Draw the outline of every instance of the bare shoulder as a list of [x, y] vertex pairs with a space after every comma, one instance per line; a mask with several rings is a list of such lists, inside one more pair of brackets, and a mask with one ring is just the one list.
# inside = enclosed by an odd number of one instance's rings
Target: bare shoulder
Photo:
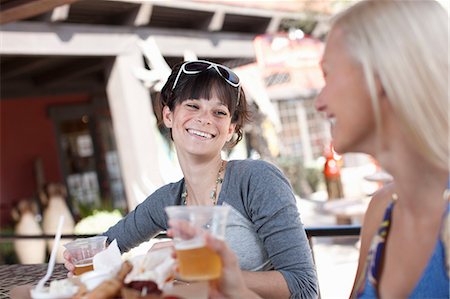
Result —
[[379, 190], [373, 195], [366, 212], [366, 216], [369, 223], [375, 222], [379, 224], [382, 220], [385, 212], [388, 205], [392, 200], [392, 195], [394, 192], [394, 184], [392, 183], [385, 186]]
[[366, 211], [364, 219], [364, 230], [367, 235], [372, 236], [378, 229], [383, 219], [387, 206], [391, 202], [394, 191], [394, 183], [385, 186], [376, 192], [373, 196]]
[[358, 267], [351, 295], [352, 299], [358, 290], [362, 285], [363, 274], [366, 267], [366, 262], [372, 240], [379, 228], [384, 216], [386, 208], [391, 200], [394, 188], [394, 184], [389, 184], [376, 192], [373, 196], [366, 211], [364, 218], [364, 222], [361, 231], [361, 237], [360, 254], [358, 262]]
[[383, 187], [374, 194], [371, 200], [367, 209], [364, 217], [364, 221], [361, 233], [361, 250], [364, 254], [368, 253], [371, 241], [378, 230], [383, 220], [386, 209], [388, 205], [391, 201], [392, 195], [394, 191], [394, 185], [393, 183]]

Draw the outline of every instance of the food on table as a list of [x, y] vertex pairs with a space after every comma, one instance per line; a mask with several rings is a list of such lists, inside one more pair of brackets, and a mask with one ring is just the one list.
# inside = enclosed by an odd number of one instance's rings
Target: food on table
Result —
[[119, 271], [115, 277], [111, 279], [108, 279], [104, 281], [90, 292], [82, 293], [84, 292], [78, 292], [74, 298], [85, 299], [106, 299], [113, 298], [117, 297], [120, 293], [121, 288], [123, 288], [124, 284], [123, 282], [127, 274], [131, 271], [132, 267], [131, 263], [125, 261], [122, 265]]
[[[148, 252], [145, 256], [139, 256], [129, 261], [123, 262], [117, 273], [105, 271], [95, 270], [76, 277], [62, 280], [52, 281], [50, 287], [46, 287], [45, 295], [49, 294], [50, 288], [54, 295], [54, 299], [68, 298], [83, 299], [111, 299], [115, 298], [130, 299], [183, 299], [172, 295], [163, 295], [162, 290], [168, 283], [172, 283], [174, 279], [174, 272], [173, 268], [175, 260], [171, 256], [171, 250], [167, 249], [159, 249], [157, 250]], [[42, 297], [36, 297], [36, 299], [40, 299]]]
[[132, 281], [126, 285], [129, 288], [141, 292], [139, 293], [156, 294], [158, 295], [162, 293], [158, 286], [155, 282], [150, 280], [146, 281], [140, 280], [142, 281]]
[[130, 274], [126, 277], [125, 282], [126, 284], [132, 281], [152, 281], [156, 283], [159, 289], [163, 289], [166, 284], [173, 282], [175, 277], [174, 268], [175, 260], [172, 256], [172, 249], [168, 247], [150, 251], [145, 255], [134, 257], [131, 261], [133, 265], [133, 269]]
[[44, 287], [38, 290], [34, 288], [30, 290], [30, 294], [33, 299], [47, 298], [48, 299], [54, 298], [57, 299], [71, 298], [76, 294], [80, 287], [80, 282], [76, 279], [69, 278], [65, 279], [52, 281], [48, 287]]

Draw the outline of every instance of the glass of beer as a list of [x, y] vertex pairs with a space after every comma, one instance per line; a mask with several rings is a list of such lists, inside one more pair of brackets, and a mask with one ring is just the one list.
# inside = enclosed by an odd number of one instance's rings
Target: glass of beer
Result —
[[206, 247], [204, 234], [208, 233], [218, 239], [224, 240], [229, 206], [170, 206], [165, 209], [168, 216], [171, 221], [173, 232], [173, 239], [177, 256], [179, 277], [183, 280], [188, 281], [201, 281], [217, 279], [221, 276], [222, 268], [222, 263], [220, 257], [213, 251]]
[[86, 272], [93, 270], [93, 259], [96, 254], [106, 249], [106, 244], [107, 236], [96, 236], [94, 237], [77, 239], [71, 242], [65, 244], [64, 247], [71, 253], [72, 261], [75, 266], [74, 274], [78, 276]]

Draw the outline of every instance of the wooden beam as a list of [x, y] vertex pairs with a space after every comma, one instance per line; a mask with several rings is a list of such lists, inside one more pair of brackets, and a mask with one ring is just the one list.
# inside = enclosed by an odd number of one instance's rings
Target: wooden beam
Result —
[[222, 29], [224, 21], [225, 15], [224, 11], [222, 10], [217, 10], [214, 14], [208, 27], [208, 30], [211, 31], [219, 31]]
[[126, 53], [139, 40], [146, 40], [150, 35], [154, 38], [163, 56], [176, 57], [183, 57], [186, 48], [195, 53], [198, 57], [233, 58], [255, 58], [253, 43], [256, 34], [238, 33], [206, 32], [190, 30], [170, 29], [160, 29], [145, 27], [140, 27], [132, 30], [128, 27], [96, 26], [76, 24], [56, 23], [51, 24], [32, 22], [17, 22], [2, 26], [0, 32], [2, 39], [2, 45], [0, 49], [0, 55], [45, 55], [68, 56], [115, 56]]
[[76, 61], [72, 62], [67, 65], [63, 65], [55, 70], [51, 70], [51, 71], [47, 73], [41, 74], [37, 77], [33, 79], [35, 83], [40, 86], [49, 87], [64, 83], [65, 82], [76, 81], [75, 79], [86, 76], [93, 73], [98, 72], [103, 70], [105, 66], [103, 61], [94, 62], [91, 58], [90, 60], [84, 60]]
[[16, 62], [12, 65], [11, 63], [2, 63], [1, 74], [1, 80], [5, 80], [10, 79], [33, 72], [33, 71], [47, 66], [50, 62], [50, 58], [44, 57], [40, 59], [33, 58], [32, 60], [26, 59], [21, 60]]
[[94, 82], [91, 77], [89, 81], [82, 81], [78, 79], [76, 82], [69, 82], [66, 84], [47, 87], [45, 86], [39, 86], [35, 84], [25, 81], [15, 82], [14, 83], [8, 82], [8, 84], [4, 84], [0, 90], [0, 99], [13, 99], [28, 98], [32, 97], [34, 98], [48, 96], [73, 94], [77, 93], [88, 94], [96, 93], [104, 91], [104, 86], [101, 82], [95, 81]]
[[54, 22], [59, 22], [67, 20], [67, 19], [69, 15], [70, 8], [70, 4], [67, 4], [60, 6], [53, 9], [51, 16], [51, 21]]
[[275, 33], [279, 31], [280, 24], [281, 22], [281, 18], [278, 16], [274, 16], [271, 20], [266, 30], [266, 33], [271, 34]]
[[232, 14], [261, 17], [271, 17], [274, 15], [280, 15], [284, 18], [302, 19], [306, 16], [304, 10], [298, 9], [290, 11], [285, 10], [281, 11], [279, 8], [283, 1], [270, 1], [273, 2], [273, 6], [268, 8], [258, 7], [251, 7], [251, 5], [245, 5], [256, 1], [240, 1], [239, 5], [229, 5], [230, 0], [225, 0], [219, 3], [221, 1], [213, 2], [190, 1], [182, 0], [172, 0], [168, 1], [154, 0], [106, 0], [104, 1], [136, 3], [151, 3], [157, 6], [171, 8], [183, 9], [201, 11], [210, 12], [214, 13], [215, 11], [222, 10], [226, 14]]
[[150, 3], [142, 3], [140, 6], [133, 23], [135, 27], [136, 26], [142, 26], [146, 25], [150, 22], [151, 14], [152, 16], [153, 5]]
[[72, 3], [79, 0], [19, 0], [17, 1], [11, 1], [7, 3], [0, 6], [0, 24], [4, 24], [9, 23], [28, 18], [44, 13], [53, 9], [59, 6]]

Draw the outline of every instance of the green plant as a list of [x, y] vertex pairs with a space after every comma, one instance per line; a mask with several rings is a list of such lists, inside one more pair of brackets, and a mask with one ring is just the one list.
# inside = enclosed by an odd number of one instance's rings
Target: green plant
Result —
[[299, 157], [279, 157], [276, 161], [277, 166], [281, 168], [281, 169], [288, 178], [290, 182], [295, 193], [302, 197], [306, 197], [312, 193], [312, 189], [308, 183], [305, 170], [302, 159]]
[[[0, 265], [5, 264], [15, 264], [19, 263], [15, 250], [14, 245], [12, 241], [6, 241], [2, 240], [0, 243]], [[4, 227], [0, 230], [2, 234], [13, 234], [15, 230], [11, 227]]]
[[111, 226], [117, 223], [123, 217], [119, 210], [110, 211], [100, 210], [94, 210], [91, 215], [84, 218], [75, 225], [74, 232], [76, 234], [98, 234], [103, 232], [107, 230]]
[[321, 189], [323, 185], [324, 184], [325, 184], [322, 172], [322, 170], [318, 168], [314, 167], [306, 167], [305, 170], [306, 175], [306, 179], [311, 188], [313, 192], [315, 192]]

